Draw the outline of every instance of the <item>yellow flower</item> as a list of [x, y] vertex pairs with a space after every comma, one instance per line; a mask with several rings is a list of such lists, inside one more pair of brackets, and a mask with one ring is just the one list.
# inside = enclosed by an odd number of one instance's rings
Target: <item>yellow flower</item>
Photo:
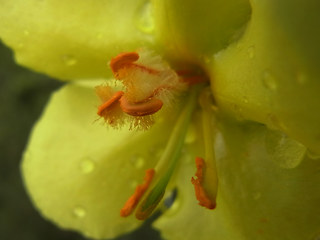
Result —
[[[18, 62], [33, 69], [70, 82], [53, 95], [43, 115], [34, 129], [24, 157], [23, 174], [26, 185], [33, 201], [41, 213], [61, 227], [76, 230], [91, 238], [112, 238], [135, 229], [142, 223], [134, 217], [121, 218], [119, 212], [136, 187], [143, 182], [146, 169], [154, 168], [163, 156], [174, 125], [179, 126], [178, 113], [155, 118], [155, 124], [147, 131], [130, 131], [126, 128], [112, 129], [94, 122], [98, 102], [94, 92], [94, 87], [113, 77], [105, 64], [121, 52], [131, 52], [143, 47], [159, 53], [176, 70], [201, 68], [210, 80], [211, 91], [218, 107], [209, 111], [206, 107], [191, 109], [191, 104], [181, 104], [192, 113], [192, 123], [183, 122], [183, 132], [189, 130], [182, 146], [182, 154], [169, 178], [167, 193], [177, 188], [177, 195], [171, 208], [165, 210], [153, 225], [160, 230], [164, 239], [222, 239], [250, 240], [255, 239], [318, 239], [320, 232], [320, 188], [320, 157], [320, 81], [320, 53], [319, 2], [315, 0], [302, 1], [296, 0], [240, 0], [164, 1], [72, 0], [65, 1], [47, 0], [1, 0], [0, 17], [0, 37], [7, 45], [13, 48]], [[193, 187], [190, 181], [196, 170], [193, 158], [208, 154], [203, 151], [214, 152], [219, 183], [216, 209], [210, 210], [198, 206]], [[209, 123], [202, 123], [201, 119], [209, 119]], [[195, 94], [191, 102], [195, 103]], [[213, 141], [202, 141], [209, 138]], [[165, 170], [160, 177], [166, 175]]]

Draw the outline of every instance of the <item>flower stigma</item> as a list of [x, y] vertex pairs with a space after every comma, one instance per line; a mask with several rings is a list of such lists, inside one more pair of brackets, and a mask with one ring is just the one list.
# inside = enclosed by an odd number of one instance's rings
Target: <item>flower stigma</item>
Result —
[[175, 71], [158, 56], [145, 49], [141, 49], [136, 52], [121, 53], [110, 61], [110, 67], [118, 84], [113, 87], [107, 84], [95, 87], [96, 92], [102, 102], [98, 109], [97, 113], [110, 127], [119, 128], [128, 123], [130, 130], [148, 130], [155, 122], [154, 116], [164, 111], [170, 111], [179, 99], [184, 99], [183, 105], [161, 157], [155, 167], [146, 170], [144, 182], [136, 187], [134, 192], [125, 203], [119, 215], [125, 218], [135, 212], [136, 219], [143, 220], [149, 217], [160, 203], [165, 193], [168, 184], [174, 173], [176, 168], [180, 161], [186, 135], [194, 112], [199, 103], [201, 107], [205, 154], [205, 158], [196, 157], [196, 179], [192, 177], [191, 181], [194, 186], [196, 198], [200, 205], [208, 209], [214, 209], [216, 205], [217, 187], [218, 182], [215, 167], [214, 151], [212, 150], [213, 142], [212, 136], [213, 130], [211, 113], [212, 101], [211, 91], [206, 88], [208, 82], [204, 76], [190, 76], [188, 71]]

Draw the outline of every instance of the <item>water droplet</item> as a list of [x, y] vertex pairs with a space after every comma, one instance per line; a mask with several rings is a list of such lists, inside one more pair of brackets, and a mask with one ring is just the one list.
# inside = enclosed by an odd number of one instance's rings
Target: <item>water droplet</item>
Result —
[[102, 39], [103, 38], [103, 34], [102, 33], [98, 33], [96, 37], [98, 39]]
[[316, 153], [313, 151], [309, 149], [307, 151], [307, 156], [311, 159], [315, 160], [320, 159], [320, 154]]
[[255, 54], [255, 47], [254, 46], [250, 46], [247, 50], [249, 58], [252, 59], [254, 58]]
[[152, 11], [152, 3], [149, 1], [148, 1], [142, 5], [138, 10], [136, 14], [136, 25], [139, 30], [144, 33], [150, 34], [153, 32], [154, 28], [154, 23]]
[[76, 207], [73, 209], [73, 213], [75, 217], [76, 216], [78, 218], [84, 218], [86, 215], [87, 214], [85, 209], [82, 207], [78, 207], [80, 206]]
[[140, 155], [136, 155], [132, 157], [131, 160], [131, 164], [138, 169], [142, 168], [143, 167], [145, 163], [145, 159], [141, 156]]
[[24, 44], [22, 43], [18, 43], [17, 48], [20, 49], [24, 47]]
[[306, 153], [306, 147], [300, 143], [293, 139], [289, 137], [285, 134], [279, 131], [273, 131], [269, 130], [266, 136], [266, 147], [267, 151], [273, 159], [280, 167], [290, 169], [297, 167], [302, 161]]
[[23, 34], [26, 36], [29, 36], [30, 34], [31, 33], [27, 30], [24, 30]]
[[243, 120], [244, 119], [243, 114], [243, 109], [238, 104], [234, 104], [233, 107], [234, 110], [236, 114], [236, 118], [239, 120]]
[[271, 72], [267, 70], [265, 71], [264, 71], [262, 76], [263, 80], [263, 84], [266, 85], [264, 86], [271, 90], [276, 90], [277, 88], [277, 82], [275, 78]]
[[134, 189], [138, 186], [138, 182], [135, 180], [131, 180], [133, 181], [129, 181], [129, 183], [132, 189]]
[[81, 171], [85, 174], [91, 173], [95, 168], [95, 164], [90, 158], [86, 158], [82, 160], [80, 164]]
[[77, 59], [72, 55], [63, 55], [62, 58], [63, 63], [67, 66], [72, 66], [76, 64], [77, 63]]
[[306, 83], [308, 80], [308, 78], [306, 74], [302, 72], [301, 72], [297, 74], [297, 80], [298, 84], [302, 85], [306, 84]]

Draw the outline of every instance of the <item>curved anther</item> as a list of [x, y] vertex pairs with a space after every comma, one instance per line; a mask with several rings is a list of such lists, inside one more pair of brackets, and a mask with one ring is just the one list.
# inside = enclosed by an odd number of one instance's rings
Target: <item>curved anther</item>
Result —
[[122, 68], [126, 66], [131, 64], [139, 59], [139, 54], [135, 52], [125, 52], [127, 53], [122, 53], [111, 59], [110, 64], [111, 69], [114, 75], [117, 75], [118, 71]]
[[103, 111], [107, 109], [108, 108], [109, 108], [115, 103], [120, 100], [121, 96], [122, 97], [124, 93], [123, 91], [117, 91], [119, 92], [115, 92], [112, 97], [98, 107], [98, 109], [97, 113], [100, 117], [101, 116], [103, 115]]
[[122, 110], [122, 111], [132, 116], [142, 116], [151, 115], [157, 112], [162, 108], [163, 104], [164, 103], [160, 100], [155, 98], [151, 98], [145, 101], [134, 103], [129, 102], [126, 98], [124, 95], [120, 100], [120, 106]]
[[216, 203], [210, 199], [203, 185], [205, 163], [203, 159], [199, 157], [197, 157], [195, 161], [197, 170], [195, 174], [195, 175], [197, 178], [196, 179], [192, 177], [191, 180], [192, 184], [194, 185], [195, 193], [197, 199], [200, 205], [207, 208], [208, 209], [213, 209], [216, 207]]

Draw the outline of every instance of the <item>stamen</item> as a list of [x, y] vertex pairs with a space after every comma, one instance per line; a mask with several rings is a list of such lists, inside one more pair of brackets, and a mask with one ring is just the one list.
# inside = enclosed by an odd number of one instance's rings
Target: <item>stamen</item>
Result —
[[210, 88], [207, 88], [202, 91], [199, 100], [202, 111], [202, 123], [204, 140], [205, 154], [205, 158], [196, 158], [196, 164], [197, 170], [196, 175], [198, 179], [192, 178], [191, 182], [194, 185], [196, 197], [199, 202], [199, 205], [203, 206], [209, 209], [213, 209], [216, 205], [216, 201], [218, 184], [218, 179], [217, 175], [215, 158], [214, 145], [213, 134], [214, 136], [214, 128], [213, 124], [215, 124], [216, 120], [212, 111], [212, 106], [213, 106], [211, 93]]
[[111, 87], [107, 86], [100, 86], [96, 88], [96, 92], [103, 103], [98, 108], [97, 114], [104, 118], [105, 122], [115, 128], [120, 127], [128, 123], [130, 129], [143, 130], [147, 129], [155, 123], [153, 115], [163, 108], [169, 109], [176, 103], [178, 98], [187, 88], [188, 84], [180, 80], [175, 71], [160, 57], [151, 52], [146, 49], [140, 49], [136, 52], [122, 53], [111, 59], [110, 66], [115, 78], [121, 82], [121, 86], [123, 91], [114, 93]]
[[122, 53], [111, 59], [110, 64], [111, 70], [116, 77], [119, 70], [127, 65], [132, 63], [138, 60], [139, 58], [139, 54], [136, 52], [124, 52], [126, 53]]
[[184, 141], [191, 118], [193, 112], [197, 103], [197, 100], [199, 92], [203, 87], [203, 85], [198, 85], [191, 88], [191, 92], [185, 105], [175, 125], [167, 145], [162, 156], [160, 160], [155, 168], [160, 177], [162, 172], [165, 172], [153, 188], [147, 195], [136, 211], [136, 216], [138, 220], [143, 220], [149, 217], [157, 206], [161, 200], [165, 193], [166, 188], [169, 181], [173, 173], [180, 158], [182, 148], [184, 144]]
[[97, 113], [99, 116], [103, 116], [103, 111], [104, 111], [109, 108], [115, 103], [120, 100], [121, 96], [122, 97], [124, 93], [123, 91], [117, 91], [119, 92], [115, 92], [111, 98], [99, 106], [98, 109]]
[[196, 197], [199, 202], [199, 205], [203, 206], [209, 209], [213, 209], [216, 207], [216, 203], [211, 201], [208, 196], [205, 190], [202, 185], [203, 181], [203, 177], [204, 173], [205, 163], [203, 159], [199, 157], [197, 157], [195, 161], [197, 170], [195, 174], [195, 176], [198, 178], [196, 179], [192, 177], [191, 180], [192, 184], [194, 185], [195, 193]]
[[147, 169], [146, 172], [143, 184], [137, 186], [134, 193], [127, 201], [124, 206], [120, 211], [121, 218], [122, 217], [126, 217], [130, 215], [133, 211], [137, 205], [143, 195], [148, 188], [150, 184], [151, 183], [155, 173], [155, 170], [153, 169]]
[[153, 114], [157, 112], [162, 108], [163, 104], [164, 103], [160, 100], [155, 98], [151, 98], [146, 101], [134, 103], [130, 103], [125, 96], [120, 99], [120, 106], [123, 111], [124, 112], [132, 116], [144, 116]]

